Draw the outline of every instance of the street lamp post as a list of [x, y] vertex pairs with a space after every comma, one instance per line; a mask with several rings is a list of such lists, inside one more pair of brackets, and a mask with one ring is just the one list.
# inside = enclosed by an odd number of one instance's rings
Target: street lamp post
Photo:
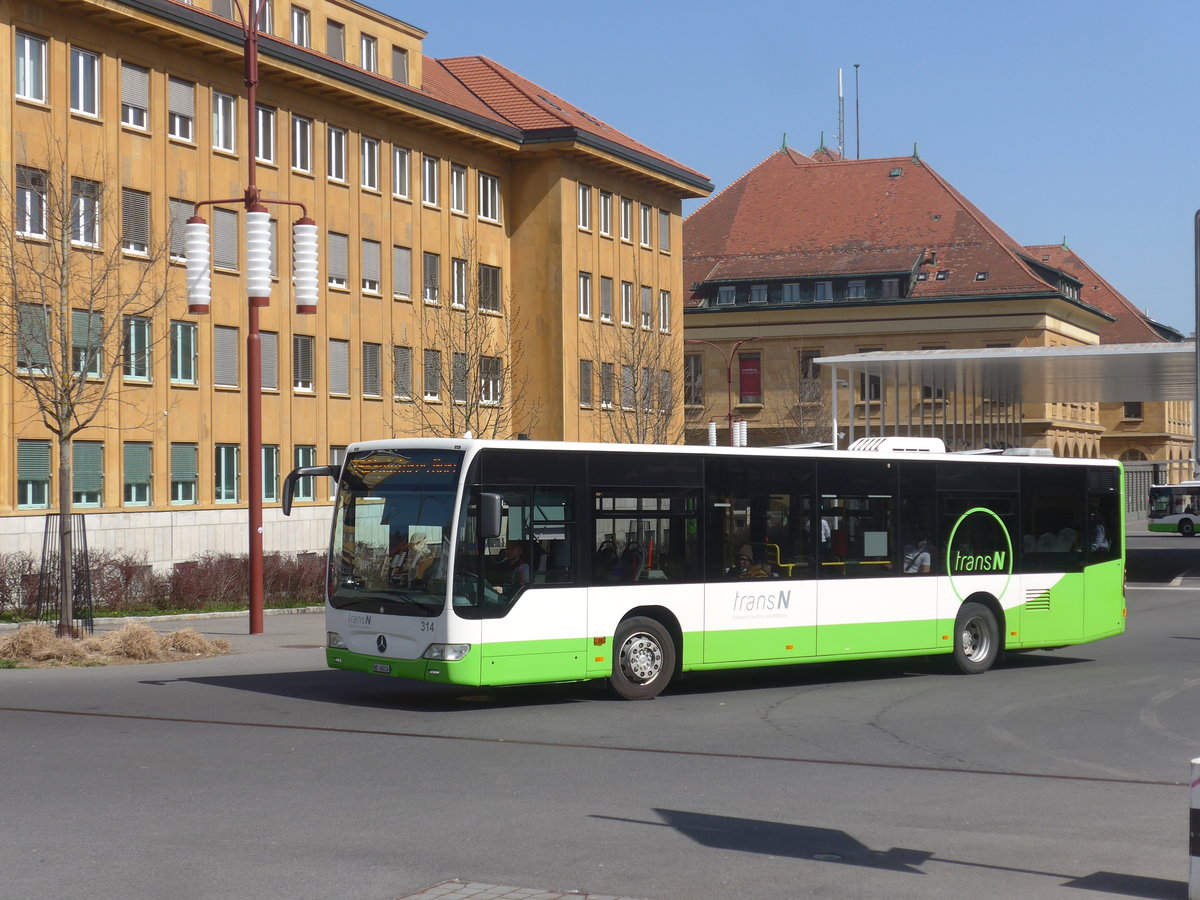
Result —
[[708, 340], [698, 339], [685, 339], [685, 343], [694, 344], [703, 344], [713, 347], [722, 355], [726, 362], [727, 386], [727, 411], [726, 418], [729, 431], [730, 447], [735, 445], [733, 421], [732, 384], [732, 362], [737, 351], [742, 345], [760, 339], [760, 335], [737, 340], [727, 351], [723, 346]]
[[225, 203], [243, 203], [246, 213], [248, 321], [246, 345], [247, 415], [249, 634], [263, 633], [263, 547], [262, 430], [260, 309], [269, 305], [271, 283], [270, 266], [270, 218], [266, 204], [300, 207], [301, 217], [293, 223], [293, 283], [297, 314], [315, 314], [317, 299], [317, 227], [302, 204], [292, 201], [263, 199], [256, 182], [258, 53], [259, 24], [267, 0], [247, 0], [252, 7], [249, 13], [232, 0], [244, 32], [244, 79], [247, 90], [247, 129], [248, 185], [242, 198], [200, 201], [194, 205], [197, 212], [187, 223], [187, 279], [190, 314], [207, 314], [210, 306], [211, 284], [208, 224], [197, 214], [201, 206]]

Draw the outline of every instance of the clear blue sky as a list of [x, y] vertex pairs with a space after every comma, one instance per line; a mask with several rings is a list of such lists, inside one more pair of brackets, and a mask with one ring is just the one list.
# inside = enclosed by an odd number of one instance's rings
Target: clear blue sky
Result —
[[1140, 309], [1188, 334], [1194, 329], [1194, 213], [1200, 206], [1200, 4], [1195, 0], [1039, 0], [1007, 0], [1001, 3], [858, 0], [839, 3], [755, 0], [736, 3], [701, 0], [607, 0], [599, 3], [475, 0], [438, 4], [367, 0], [367, 4], [429, 32], [424, 51], [433, 57], [487, 55], [677, 161], [706, 174], [719, 191], [780, 146], [785, 131], [789, 145], [803, 152], [837, 142], [837, 69], [844, 68], [846, 155], [855, 156], [854, 64], [858, 62], [861, 157], [907, 156], [913, 149], [1022, 245], [1066, 242]]

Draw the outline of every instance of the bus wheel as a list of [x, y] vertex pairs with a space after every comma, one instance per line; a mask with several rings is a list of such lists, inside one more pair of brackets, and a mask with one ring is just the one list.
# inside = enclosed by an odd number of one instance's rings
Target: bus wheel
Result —
[[676, 650], [671, 636], [661, 624], [650, 618], [636, 617], [622, 621], [617, 629], [614, 641], [613, 671], [609, 681], [610, 688], [621, 698], [632, 700], [652, 699], [666, 687], [674, 672]]
[[956, 666], [963, 674], [978, 674], [987, 671], [996, 660], [999, 650], [999, 640], [997, 622], [993, 612], [982, 603], [971, 601], [962, 604], [956, 619], [954, 633], [954, 658]]
[[1195, 532], [1193, 522], [1188, 519], [1184, 519], [1179, 522], [1178, 530], [1181, 535], [1187, 537], [1193, 537]]

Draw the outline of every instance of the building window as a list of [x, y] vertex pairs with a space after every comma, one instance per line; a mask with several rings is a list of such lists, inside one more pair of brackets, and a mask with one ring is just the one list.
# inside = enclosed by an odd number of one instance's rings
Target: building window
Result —
[[640, 244], [644, 247], [650, 247], [652, 243], [652, 236], [651, 232], [652, 222], [652, 207], [641, 203], [640, 208]]
[[[863, 372], [859, 378], [859, 400], [865, 402], [881, 400], [881, 376]], [[932, 399], [934, 395], [933, 389], [926, 385], [922, 387], [923, 399]], [[858, 353], [866, 353], [877, 352], [882, 348], [873, 347], [869, 348], [860, 348]]]
[[423, 300], [429, 304], [438, 304], [440, 296], [440, 254], [425, 252], [423, 256]]
[[292, 362], [293, 390], [297, 392], [312, 393], [314, 388], [314, 357], [313, 353], [314, 337], [307, 335], [293, 335], [293, 358]]
[[393, 46], [392, 51], [392, 61], [393, 79], [398, 82], [404, 84], [409, 84], [409, 62], [408, 51], [404, 48]]
[[362, 364], [361, 368], [362, 386], [362, 392], [364, 396], [376, 397], [381, 396], [381, 345], [376, 343], [364, 343], [362, 347]]
[[591, 228], [591, 186], [581, 183], [578, 186], [578, 228], [587, 230]]
[[213, 211], [213, 267], [236, 271], [238, 267], [238, 212], [216, 207]]
[[262, 498], [264, 502], [277, 502], [279, 498], [279, 478], [280, 456], [279, 445], [266, 444], [261, 446], [262, 460], [262, 470], [261, 474], [262, 488]]
[[335, 232], [330, 232], [327, 237], [327, 248], [328, 264], [327, 283], [330, 287], [344, 289], [348, 287], [348, 235]]
[[196, 384], [197, 360], [196, 324], [192, 322], [172, 321], [170, 327], [170, 379], [173, 383], [184, 384]]
[[47, 41], [43, 38], [19, 31], [16, 34], [16, 54], [15, 93], [18, 98], [41, 103], [47, 102], [46, 75]]
[[148, 124], [149, 90], [149, 70], [123, 61], [121, 67], [121, 123], [134, 128], [145, 130]]
[[81, 178], [71, 177], [71, 239], [74, 244], [92, 247], [98, 246], [100, 241], [99, 228], [99, 207], [101, 187], [99, 182]]
[[940, 281], [944, 281], [948, 279], [950, 272], [944, 269], [936, 271], [935, 280]]
[[361, 288], [364, 293], [379, 294], [381, 286], [381, 244], [377, 241], [363, 239], [361, 246]]
[[500, 267], [480, 263], [478, 269], [479, 291], [478, 305], [481, 310], [496, 312], [501, 312], [501, 292], [502, 288]]
[[756, 304], [764, 304], [768, 302], [768, 286], [765, 284], [757, 284], [750, 287], [749, 302]]
[[799, 283], [783, 283], [781, 301], [784, 303], [797, 303], [801, 301], [801, 287]]
[[168, 247], [170, 260], [181, 261], [186, 259], [186, 222], [194, 213], [194, 204], [189, 201], [176, 198], [168, 198], [169, 222]]
[[237, 387], [239, 383], [239, 350], [238, 327], [214, 326], [213, 333], [214, 368], [213, 373], [215, 385], [225, 387]]
[[103, 373], [103, 364], [104, 334], [102, 313], [85, 310], [72, 310], [71, 325], [72, 355], [72, 372], [91, 378], [100, 378]]
[[833, 285], [832, 281], [819, 281], [814, 284], [814, 301], [819, 302], [829, 302], [833, 300]]
[[256, 110], [257, 121], [256, 150], [256, 159], [261, 162], [274, 164], [276, 156], [275, 124], [276, 110], [263, 106], [258, 106]]
[[670, 213], [666, 210], [659, 210], [659, 248], [664, 252], [669, 252], [671, 248], [670, 235]]
[[464, 405], [468, 399], [468, 379], [469, 369], [467, 353], [454, 352], [452, 355], [451, 392], [453, 402]]
[[819, 381], [820, 375], [820, 368], [815, 361], [821, 356], [821, 350], [806, 350], [799, 353], [799, 374], [802, 382], [808, 382]]
[[412, 257], [410, 248], [398, 246], [392, 246], [392, 290], [394, 298], [408, 299], [411, 295], [412, 265]]
[[451, 191], [450, 200], [450, 207], [452, 212], [465, 214], [467, 210], [467, 170], [464, 166], [457, 164], [451, 164], [450, 187]]
[[16, 170], [16, 234], [27, 237], [46, 237], [47, 233], [46, 185], [46, 172], [37, 169], [17, 165]]
[[578, 292], [579, 314], [580, 318], [590, 318], [592, 313], [591, 310], [591, 274], [586, 272], [580, 272], [578, 280]]
[[74, 506], [85, 507], [100, 507], [103, 502], [103, 443], [97, 442], [73, 441], [72, 446], [72, 502]]
[[279, 391], [279, 336], [277, 332], [264, 331], [260, 332], [260, 390]]
[[[294, 450], [294, 468], [315, 466], [315, 445], [295, 445]], [[315, 479], [311, 476], [306, 476], [297, 481], [295, 490], [294, 499], [301, 501], [311, 501], [315, 499]]]
[[360, 36], [360, 51], [361, 67], [365, 70], [373, 73], [378, 72], [378, 59], [377, 42], [376, 38], [362, 33]]
[[613, 286], [613, 278], [606, 276], [601, 276], [600, 281], [600, 317], [601, 321], [611, 323], [613, 316], [613, 301], [614, 297]]
[[150, 318], [139, 316], [125, 316], [124, 365], [124, 377], [128, 380], [149, 381], [151, 376], [151, 364], [152, 324]]
[[659, 297], [659, 328], [661, 333], [669, 333], [670, 329], [671, 315], [671, 302], [670, 291], [660, 290]]
[[334, 59], [345, 60], [345, 29], [343, 25], [332, 20], [327, 20], [326, 35], [326, 54]]
[[685, 355], [684, 364], [684, 399], [685, 405], [694, 406], [700, 406], [704, 403], [703, 380], [703, 368], [702, 355], [698, 353], [690, 353]]
[[213, 149], [231, 152], [236, 152], [236, 97], [214, 90], [212, 94], [212, 137]]
[[621, 198], [620, 205], [620, 238], [624, 241], [632, 241], [632, 221], [633, 201], [627, 198]]
[[1139, 401], [1135, 402], [1123, 402], [1123, 419], [1130, 420], [1139, 420], [1143, 419], [1143, 403]]
[[600, 191], [599, 198], [599, 231], [602, 236], [611, 236], [612, 229], [613, 196], [610, 192], [604, 191]]
[[621, 324], [626, 325], [631, 325], [633, 320], [633, 283], [623, 281], [621, 284]]
[[892, 299], [899, 298], [900, 294], [899, 287], [899, 278], [883, 278], [881, 284], [881, 291], [880, 296], [884, 299]]
[[641, 303], [640, 316], [640, 327], [648, 331], [652, 325], [652, 289], [648, 286], [643, 285], [640, 289], [640, 299]]
[[441, 396], [441, 351], [426, 349], [424, 353], [424, 364], [423, 368], [424, 382], [424, 400], [429, 401], [439, 401]]
[[467, 261], [463, 259], [452, 258], [452, 289], [451, 302], [454, 307], [465, 308], [467, 301]]
[[379, 189], [379, 140], [362, 136], [360, 153], [361, 175], [361, 186], [366, 189], [374, 191]]
[[499, 178], [481, 172], [478, 177], [478, 217], [483, 220], [494, 222], [499, 222], [499, 203], [500, 199], [499, 186]]
[[761, 379], [761, 358], [758, 352], [738, 354], [739, 404], [762, 404]]
[[392, 192], [395, 197], [408, 198], [410, 193], [410, 177], [409, 173], [410, 157], [410, 150], [399, 147], [393, 147], [392, 162]]
[[393, 397], [400, 400], [410, 400], [412, 396], [412, 348], [407, 346], [394, 346], [393, 351]]
[[601, 409], [612, 409], [614, 400], [614, 363], [602, 362], [600, 368]]
[[16, 350], [18, 371], [31, 373], [44, 374], [49, 371], [50, 361], [49, 324], [48, 308], [38, 304], [20, 303], [18, 307]]
[[214, 449], [215, 464], [214, 471], [214, 503], [237, 503], [240, 495], [240, 446], [233, 444], [217, 444]]
[[718, 306], [734, 305], [736, 301], [736, 287], [728, 285], [718, 286], [717, 303]]
[[17, 440], [17, 508], [48, 508], [50, 504], [50, 463], [51, 445], [49, 440]]
[[123, 482], [124, 505], [129, 506], [149, 506], [152, 498], [152, 444], [143, 442], [125, 442], [123, 448], [124, 463]]
[[293, 43], [306, 48], [310, 47], [311, 38], [310, 31], [310, 15], [308, 10], [292, 5], [291, 10], [291, 39]]
[[311, 119], [293, 115], [292, 122], [291, 166], [293, 170], [308, 173], [312, 171], [312, 139], [313, 123]]
[[636, 398], [636, 370], [634, 365], [621, 365], [621, 405], [623, 410], [630, 410], [634, 409]]
[[[340, 471], [346, 456], [346, 446], [330, 445], [329, 465], [336, 467]], [[338, 495], [338, 479], [336, 476], [330, 479], [330, 488], [329, 499], [336, 500]]]
[[272, 34], [274, 25], [272, 0], [261, 0], [261, 3], [258, 22], [258, 29], [261, 33]]
[[332, 180], [339, 181], [346, 181], [346, 130], [332, 126], [327, 127], [327, 177]]
[[579, 360], [579, 404], [583, 407], [591, 407], [593, 403], [593, 385], [592, 360]]
[[175, 139], [190, 142], [194, 141], [195, 95], [195, 85], [191, 82], [169, 76], [168, 83], [168, 135]]
[[142, 255], [148, 253], [149, 233], [150, 226], [149, 217], [150, 195], [145, 192], [122, 187], [122, 250]]
[[847, 285], [847, 299], [857, 300], [866, 299], [866, 281], [862, 279], [850, 279]]
[[424, 156], [422, 174], [422, 202], [427, 205], [437, 206], [439, 202], [439, 178], [440, 162], [436, 157]]
[[502, 361], [500, 357], [482, 356], [480, 360], [480, 400], [481, 404], [488, 406], [497, 406], [502, 402], [503, 386]]
[[350, 391], [349, 366], [349, 342], [344, 340], [329, 339], [327, 367], [329, 375], [329, 394], [348, 395]]
[[174, 505], [190, 505], [197, 503], [198, 455], [198, 446], [193, 443], [171, 443], [170, 448], [170, 502]]
[[72, 47], [70, 53], [70, 107], [72, 112], [94, 117], [99, 116], [99, 55], [79, 48]]

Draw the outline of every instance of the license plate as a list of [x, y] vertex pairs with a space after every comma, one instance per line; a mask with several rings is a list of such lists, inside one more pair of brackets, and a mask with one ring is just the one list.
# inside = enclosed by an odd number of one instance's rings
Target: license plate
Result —
[[376, 663], [372, 665], [372, 672], [380, 674], [390, 674], [392, 670], [391, 664]]

